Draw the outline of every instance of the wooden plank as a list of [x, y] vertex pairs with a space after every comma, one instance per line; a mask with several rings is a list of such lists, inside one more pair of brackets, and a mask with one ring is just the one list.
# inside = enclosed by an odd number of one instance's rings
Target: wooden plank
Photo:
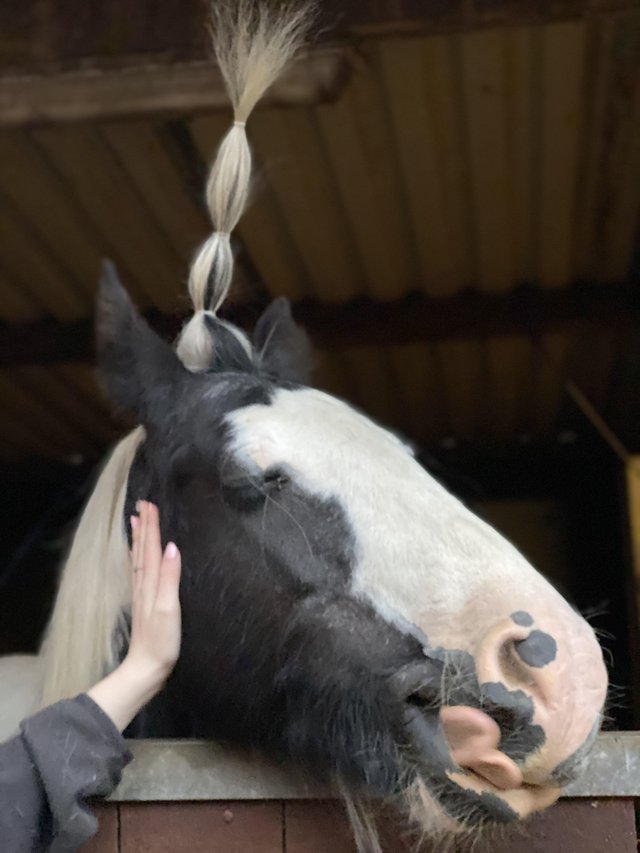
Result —
[[[309, 274], [300, 256], [299, 251], [286, 227], [281, 210], [268, 183], [266, 171], [259, 158], [254, 155], [252, 196], [237, 230], [253, 265], [271, 294], [285, 296], [291, 299], [298, 299], [310, 294], [311, 290], [305, 286], [309, 278]], [[226, 114], [201, 116], [191, 121], [190, 130], [195, 144], [203, 161], [208, 165], [213, 161], [218, 145], [230, 126], [230, 116]], [[253, 141], [253, 119], [248, 126], [248, 135], [251, 145]]]
[[[632, 800], [564, 801], [516, 829], [502, 829], [499, 833], [473, 838], [473, 850], [479, 853], [584, 853], [602, 853], [609, 850], [618, 853], [630, 853], [635, 850], [635, 820]], [[355, 853], [356, 847], [343, 809], [337, 802], [286, 802], [285, 809], [286, 853]], [[380, 820], [381, 838], [384, 853], [408, 853], [415, 848], [415, 843], [397, 819]], [[443, 850], [442, 843], [420, 845], [420, 853], [433, 853]], [[446, 847], [452, 853], [461, 853], [470, 849], [466, 842], [454, 843]]]
[[260, 803], [235, 802], [182, 803], [140, 804], [124, 803], [120, 805], [120, 853], [284, 853], [283, 838], [282, 805], [278, 802]]
[[514, 283], [511, 188], [509, 170], [509, 154], [506, 115], [506, 68], [503, 55], [505, 45], [503, 31], [488, 30], [464, 36], [460, 41], [465, 123], [471, 186], [471, 201], [474, 217], [476, 264], [476, 279], [483, 290], [501, 292], [508, 290]]
[[[377, 302], [366, 298], [351, 301], [345, 305], [305, 299], [293, 304], [293, 312], [296, 319], [308, 332], [314, 344], [321, 349], [350, 346], [393, 346], [419, 341], [447, 341], [576, 332], [584, 327], [613, 330], [618, 334], [637, 322], [640, 306], [637, 287], [612, 285], [607, 287], [580, 287], [548, 291], [536, 289], [517, 290], [504, 296], [472, 292], [446, 298], [434, 299], [414, 293], [393, 302]], [[0, 325], [0, 367], [30, 364], [80, 363], [93, 361], [94, 326], [92, 319], [63, 324], [52, 320], [40, 320], [32, 323], [19, 325]], [[186, 316], [152, 310], [143, 313], [149, 323], [164, 339], [172, 339], [179, 331]], [[257, 302], [243, 305], [236, 304], [224, 312], [226, 317], [244, 328], [255, 324]]]
[[[0, 126], [14, 126], [44, 123], [76, 122], [121, 117], [153, 115], [188, 114], [204, 110], [226, 108], [229, 102], [219, 69], [209, 59], [201, 62], [141, 63], [122, 68], [100, 69], [93, 68], [38, 75], [0, 76]], [[334, 97], [348, 73], [345, 57], [340, 49], [333, 47], [314, 51], [293, 65], [266, 93], [264, 102], [281, 105], [303, 105]]]
[[286, 845], [286, 853], [355, 853], [355, 845], [352, 832], [342, 804], [336, 801], [323, 802], [319, 801], [295, 802], [287, 801], [285, 805], [284, 818]]
[[540, 106], [542, 123], [540, 143], [540, 197], [538, 229], [538, 278], [543, 286], [552, 288], [565, 286], [573, 280], [575, 272], [574, 256], [575, 218], [577, 195], [579, 136], [582, 120], [586, 25], [583, 20], [546, 26], [539, 34], [541, 55]]
[[392, 119], [402, 174], [404, 191], [410, 212], [415, 245], [421, 268], [421, 287], [430, 294], [438, 296], [454, 293], [472, 281], [472, 271], [469, 206], [463, 156], [464, 144], [458, 106], [460, 102], [450, 38], [384, 40], [380, 45], [380, 59], [389, 112]]
[[396, 162], [393, 139], [379, 86], [376, 69], [372, 68], [372, 56], [367, 64], [357, 70], [348, 86], [336, 103], [316, 108], [318, 126], [337, 185], [343, 207], [350, 224], [356, 248], [366, 275], [368, 290], [378, 299], [396, 298], [412, 289], [417, 278], [407, 212]]
[[99, 823], [99, 827], [98, 832], [95, 837], [78, 849], [81, 853], [120, 853], [118, 833], [119, 825], [118, 806], [100, 803], [93, 806], [92, 810], [98, 819]]
[[319, 141], [315, 116], [310, 109], [295, 110], [269, 109], [260, 111], [253, 118], [251, 133], [260, 157], [268, 172], [269, 181], [289, 231], [299, 249], [315, 294], [330, 301], [342, 301], [363, 293], [364, 273], [354, 248], [350, 224], [344, 212], [325, 153]]
[[71, 193], [82, 207], [84, 214], [101, 236], [101, 248], [121, 266], [120, 275], [135, 299], [146, 305], [150, 303], [168, 311], [175, 310], [184, 276], [184, 270], [179, 258], [171, 248], [145, 205], [132, 187], [126, 174], [102, 139], [97, 128], [86, 126], [73, 126], [33, 131], [33, 139], [63, 176]]
[[635, 820], [633, 800], [601, 800], [597, 801], [561, 801], [549, 810], [534, 818], [518, 832], [509, 833], [508, 837], [475, 847], [476, 853], [603, 853], [607, 851], [618, 853], [634, 853], [636, 846]]

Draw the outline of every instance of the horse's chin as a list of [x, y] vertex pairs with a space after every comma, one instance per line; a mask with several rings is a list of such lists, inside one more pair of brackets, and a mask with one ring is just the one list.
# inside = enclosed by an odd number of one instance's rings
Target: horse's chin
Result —
[[[470, 814], [466, 816], [462, 814], [460, 819], [455, 819], [442, 807], [431, 793], [427, 785], [421, 778], [417, 778], [404, 792], [405, 808], [411, 825], [421, 837], [444, 844], [446, 838], [455, 838], [459, 840], [462, 836], [483, 834], [514, 825], [509, 821], [485, 819], [479, 821]], [[500, 791], [500, 798], [512, 811], [515, 823], [525, 820], [532, 815], [547, 808], [556, 801], [560, 793], [560, 789], [544, 788], [524, 787], [508, 792]], [[489, 785], [489, 789], [483, 792], [495, 795], [499, 793]], [[482, 793], [479, 787], [474, 785], [476, 793]]]
[[418, 778], [404, 791], [405, 805], [410, 825], [419, 836], [426, 839], [443, 842], [448, 838], [458, 837], [468, 831], [468, 827], [450, 817], [431, 794], [422, 779]]

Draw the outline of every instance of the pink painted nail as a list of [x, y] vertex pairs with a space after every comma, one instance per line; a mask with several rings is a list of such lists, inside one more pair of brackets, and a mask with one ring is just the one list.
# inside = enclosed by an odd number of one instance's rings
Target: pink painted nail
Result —
[[131, 516], [130, 517], [130, 522], [132, 529], [136, 529], [137, 528], [139, 524], [139, 520], [138, 516], [133, 515]]
[[165, 558], [172, 560], [177, 558], [178, 552], [177, 546], [173, 542], [169, 542], [167, 546], [165, 552]]

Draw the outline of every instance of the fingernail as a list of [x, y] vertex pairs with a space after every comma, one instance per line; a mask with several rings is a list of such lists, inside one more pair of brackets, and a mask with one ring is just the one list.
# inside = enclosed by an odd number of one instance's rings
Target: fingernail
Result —
[[135, 507], [137, 512], [140, 513], [141, 511], [142, 505], [142, 501], [138, 500], [136, 503]]
[[178, 550], [176, 545], [171, 541], [167, 546], [165, 552], [165, 558], [172, 560], [176, 558], [178, 554]]
[[137, 528], [139, 524], [139, 520], [138, 516], [133, 515], [131, 516], [130, 517], [130, 522], [132, 529], [136, 529]]

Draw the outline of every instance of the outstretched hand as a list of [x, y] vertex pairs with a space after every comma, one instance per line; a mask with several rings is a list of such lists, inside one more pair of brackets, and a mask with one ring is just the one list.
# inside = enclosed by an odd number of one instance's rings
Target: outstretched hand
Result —
[[132, 556], [133, 570], [133, 587], [130, 647], [125, 661], [137, 670], [140, 676], [158, 680], [160, 684], [168, 677], [179, 656], [181, 635], [181, 617], [178, 591], [181, 569], [180, 555], [175, 543], [168, 543], [163, 555], [161, 547], [159, 513], [156, 505], [146, 502], [139, 502], [139, 517], [132, 516], [131, 521], [133, 537]]
[[150, 503], [141, 501], [138, 506], [139, 515], [131, 518], [133, 541], [131, 555], [133, 567], [130, 648], [121, 664], [108, 676], [88, 691], [88, 695], [109, 715], [121, 732], [149, 700], [160, 691], [180, 655], [181, 615], [179, 599], [179, 585], [181, 570], [181, 560], [177, 547], [171, 542], [162, 553], [158, 508]]

